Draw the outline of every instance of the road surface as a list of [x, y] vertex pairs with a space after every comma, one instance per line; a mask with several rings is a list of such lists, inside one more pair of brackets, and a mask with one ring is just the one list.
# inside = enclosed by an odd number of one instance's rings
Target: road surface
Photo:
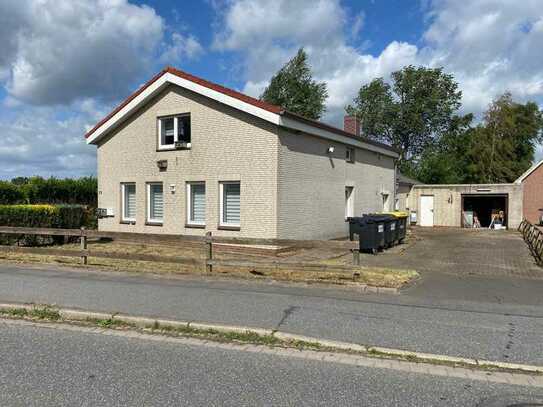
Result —
[[416, 286], [399, 295], [369, 295], [347, 290], [236, 281], [186, 278], [168, 278], [134, 274], [78, 271], [51, 266], [43, 267], [5, 265], [0, 265], [0, 301], [46, 303], [98, 311], [119, 312], [165, 318], [279, 329], [288, 332], [323, 338], [432, 353], [531, 364], [543, 364], [543, 281], [532, 280], [445, 276], [440, 274], [426, 278], [422, 285]]
[[389, 369], [365, 368], [321, 361], [293, 358], [217, 348], [212, 346], [186, 345], [84, 332], [25, 325], [0, 319], [0, 354], [3, 358], [0, 373], [0, 406], [57, 406], [132, 405], [165, 406], [169, 405], [232, 406], [303, 406], [417, 406], [476, 406], [543, 405], [543, 392], [543, 388], [508, 385], [463, 379], [402, 372]]

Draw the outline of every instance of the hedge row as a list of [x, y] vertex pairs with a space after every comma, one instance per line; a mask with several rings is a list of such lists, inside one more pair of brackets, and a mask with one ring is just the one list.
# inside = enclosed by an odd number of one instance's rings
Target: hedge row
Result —
[[84, 177], [76, 179], [65, 179], [34, 177], [28, 178], [20, 177], [14, 179], [10, 182], [0, 181], [0, 204], [8, 205], [13, 204], [64, 204], [85, 205], [96, 208], [97, 204], [97, 181], [95, 177]]
[[[0, 226], [47, 228], [79, 228], [87, 223], [87, 211], [85, 207], [80, 205], [0, 205]], [[6, 235], [0, 238], [0, 244], [13, 244], [16, 242], [26, 245], [34, 245], [45, 244], [54, 242], [59, 243], [63, 241], [63, 237], [40, 237], [28, 235], [22, 236]]]

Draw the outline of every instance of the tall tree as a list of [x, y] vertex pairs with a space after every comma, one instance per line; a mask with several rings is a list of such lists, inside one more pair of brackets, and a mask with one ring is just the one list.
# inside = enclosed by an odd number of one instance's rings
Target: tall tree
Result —
[[484, 115], [483, 123], [477, 127], [472, 144], [473, 167], [478, 181], [488, 183], [512, 182], [531, 166], [534, 159], [536, 144], [543, 141], [542, 131], [543, 127], [543, 114], [535, 103], [529, 102], [522, 104], [514, 102], [510, 93], [505, 93], [493, 101]]
[[440, 138], [439, 142], [424, 151], [416, 169], [415, 177], [424, 183], [493, 183], [512, 182], [528, 169], [533, 162], [536, 144], [543, 141], [543, 114], [533, 102], [522, 104], [514, 102], [510, 93], [505, 93], [494, 100], [483, 115], [483, 121], [474, 128], [469, 127], [469, 123], [460, 124]]
[[393, 145], [401, 151], [400, 168], [412, 175], [422, 154], [454, 126], [458, 124], [459, 118], [457, 114], [462, 94], [452, 76], [443, 72], [442, 68], [432, 68], [408, 66], [399, 71], [393, 72], [391, 84], [385, 82], [382, 78], [378, 78], [360, 88], [358, 95], [346, 109], [347, 113], [361, 119], [361, 128], [365, 136]]
[[300, 48], [295, 56], [276, 73], [272, 78], [269, 85], [264, 91], [260, 98], [269, 103], [277, 105], [307, 118], [316, 120], [320, 118], [325, 111], [325, 102], [328, 95], [325, 82], [319, 83], [313, 80], [311, 70], [307, 61], [307, 55], [303, 48]]

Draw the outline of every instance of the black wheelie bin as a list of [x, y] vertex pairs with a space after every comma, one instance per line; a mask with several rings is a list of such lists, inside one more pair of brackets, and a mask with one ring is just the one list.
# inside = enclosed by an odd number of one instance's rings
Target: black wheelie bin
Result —
[[387, 214], [379, 215], [384, 218], [385, 228], [385, 248], [389, 248], [394, 246], [398, 239], [397, 230], [398, 230], [397, 219], [392, 215]]
[[386, 218], [382, 215], [364, 215], [360, 221], [359, 248], [361, 252], [370, 252], [374, 254], [385, 247], [385, 226]]
[[346, 220], [349, 222], [349, 235], [350, 241], [354, 241], [354, 234], [358, 235], [360, 240], [361, 230], [362, 230], [364, 221], [363, 222], [363, 217], [350, 217]]

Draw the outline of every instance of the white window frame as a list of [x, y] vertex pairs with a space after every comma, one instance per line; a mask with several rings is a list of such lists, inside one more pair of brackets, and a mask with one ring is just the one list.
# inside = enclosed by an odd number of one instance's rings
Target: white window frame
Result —
[[355, 161], [355, 148], [346, 146], [346, 162], [350, 163], [354, 163]]
[[[134, 186], [135, 188], [136, 200], [137, 198], [137, 190], [136, 183], [134, 182], [125, 182], [121, 183], [121, 220], [122, 222], [126, 222], [135, 223], [136, 221], [136, 217], [130, 218], [125, 216], [126, 210], [126, 187], [129, 186]], [[136, 213], [137, 211], [137, 201], [136, 203]]]
[[[241, 181], [220, 181], [219, 184], [220, 188], [219, 193], [219, 212], [220, 210], [219, 217], [219, 227], [227, 227], [240, 228], [241, 218], [242, 217], [241, 210]], [[224, 221], [224, 185], [229, 185], [231, 184], [240, 185], [240, 223], [228, 223]]]
[[[152, 224], [161, 225], [163, 224], [164, 220], [165, 199], [164, 186], [162, 182], [147, 182], [146, 185], [147, 204], [146, 207], [146, 219], [148, 224]], [[152, 184], [153, 185], [162, 185], [163, 191], [163, 218], [161, 219], [157, 219], [151, 218], [151, 193], [150, 193]]]
[[[206, 226], [205, 218], [203, 222], [196, 222], [191, 219], [192, 209], [192, 187], [195, 185], [203, 185], [205, 193], [204, 197], [207, 199], [207, 191], [205, 191], [206, 185], [205, 181], [192, 181], [186, 183], [186, 222], [187, 226]], [[204, 219], [207, 215], [207, 201], [206, 203], [206, 212], [204, 215]]]
[[[178, 142], [178, 119], [181, 117], [190, 117], [190, 113], [185, 113], [183, 114], [172, 115], [166, 116], [162, 116], [157, 118], [158, 128], [158, 150], [168, 150], [175, 149], [175, 143]], [[174, 119], [174, 144], [162, 144], [162, 121], [168, 119]], [[191, 143], [187, 143], [187, 148], [191, 148]], [[192, 121], [191, 124], [192, 127]]]

